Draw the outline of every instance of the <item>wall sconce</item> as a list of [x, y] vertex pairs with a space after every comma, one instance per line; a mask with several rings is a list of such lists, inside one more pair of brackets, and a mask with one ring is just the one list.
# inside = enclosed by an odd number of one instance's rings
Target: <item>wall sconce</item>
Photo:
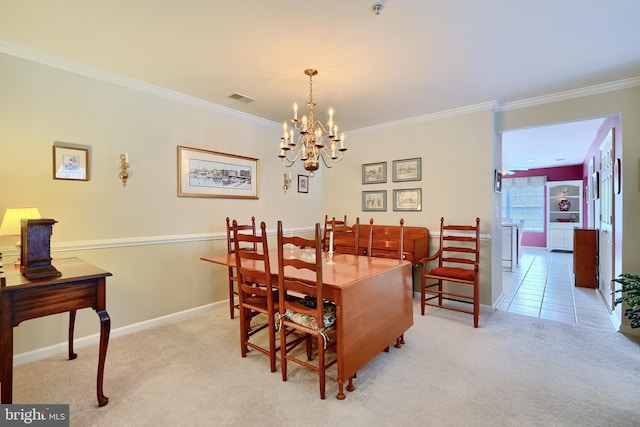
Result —
[[121, 165], [121, 170], [119, 174], [119, 176], [122, 182], [124, 188], [125, 185], [126, 187], [126, 182], [129, 176], [127, 171], [129, 167], [128, 158], [128, 153], [125, 153], [120, 155]]
[[291, 174], [284, 173], [283, 176], [284, 179], [283, 188], [285, 195], [287, 191], [290, 188], [291, 184]]

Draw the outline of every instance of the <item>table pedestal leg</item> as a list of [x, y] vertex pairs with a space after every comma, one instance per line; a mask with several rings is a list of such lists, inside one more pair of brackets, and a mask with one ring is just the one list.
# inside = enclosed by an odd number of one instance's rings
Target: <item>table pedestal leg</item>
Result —
[[73, 360], [73, 359], [77, 358], [77, 354], [74, 351], [74, 331], [76, 315], [76, 310], [72, 310], [68, 313], [70, 314], [69, 323], [68, 347], [68, 354], [69, 360]]
[[0, 370], [1, 374], [0, 379], [1, 383], [0, 394], [0, 403], [5, 404], [12, 404], [12, 385], [13, 363], [13, 330], [12, 326], [9, 322], [10, 319], [6, 318], [0, 321]]
[[344, 382], [345, 381], [339, 380], [338, 383], [339, 387], [339, 391], [336, 397], [337, 397], [338, 400], [343, 400], [345, 399], [344, 388], [343, 390]]
[[100, 342], [98, 366], [97, 379], [97, 396], [99, 407], [105, 406], [108, 402], [108, 398], [103, 394], [103, 378], [106, 355], [110, 331], [110, 318], [106, 310], [101, 310], [97, 312], [101, 322], [100, 333]]

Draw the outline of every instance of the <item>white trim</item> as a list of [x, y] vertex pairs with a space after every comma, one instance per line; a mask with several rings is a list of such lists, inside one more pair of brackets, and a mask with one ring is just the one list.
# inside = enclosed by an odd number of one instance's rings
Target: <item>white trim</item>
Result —
[[566, 100], [604, 93], [636, 87], [640, 85], [640, 76], [612, 82], [595, 85], [578, 89], [565, 91], [511, 102], [499, 103], [497, 111], [507, 111], [512, 110]]
[[[226, 240], [226, 232], [219, 232], [217, 233], [187, 234], [183, 235], [155, 236], [147, 236], [131, 238], [106, 239], [87, 241], [75, 241], [58, 243], [51, 246], [51, 253], [62, 252], [103, 249], [125, 247], [166, 244], [170, 244], [218, 240]], [[17, 256], [19, 251], [14, 247], [7, 247], [5, 248], [0, 248], [0, 252], [9, 256]], [[291, 232], [295, 234], [313, 232], [313, 227], [301, 227], [292, 229]], [[267, 230], [267, 235], [276, 235], [276, 230]]]
[[279, 123], [268, 120], [190, 96], [111, 72], [50, 54], [0, 40], [0, 52], [77, 74], [103, 81], [137, 91], [191, 105], [211, 111], [271, 127], [281, 127]]
[[381, 124], [349, 131], [350, 135], [361, 133], [372, 132], [420, 123], [458, 116], [478, 112], [490, 110], [496, 111], [497, 105], [497, 101], [490, 101], [488, 102], [462, 107], [410, 118]]
[[[134, 90], [202, 108], [212, 111], [274, 128], [279, 127], [278, 123], [200, 99], [104, 70], [57, 56], [0, 40], [0, 52], [88, 77], [107, 82]], [[483, 111], [490, 110], [500, 112], [603, 93], [640, 86], [640, 76], [626, 79], [530, 98], [502, 103], [496, 100], [415, 117], [348, 131], [352, 134], [363, 133], [387, 129]]]
[[[224, 307], [228, 307], [228, 300], [218, 301], [218, 302], [178, 312], [115, 329], [110, 331], [110, 338], [115, 338], [160, 326], [177, 321], [181, 319], [197, 315]], [[16, 366], [53, 356], [68, 351], [68, 342], [61, 343], [14, 355], [14, 366]], [[74, 342], [74, 349], [81, 348], [89, 345], [98, 344], [100, 336], [98, 333], [73, 340]]]

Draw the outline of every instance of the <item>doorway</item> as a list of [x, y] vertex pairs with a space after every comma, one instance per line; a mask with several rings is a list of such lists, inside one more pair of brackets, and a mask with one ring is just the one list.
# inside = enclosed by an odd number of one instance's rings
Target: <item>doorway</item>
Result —
[[[578, 167], [579, 175], [570, 179], [582, 179], [584, 200], [583, 209], [585, 219], [580, 227], [599, 229], [600, 274], [598, 280], [598, 298], [606, 303], [608, 310], [612, 311], [614, 298], [611, 294], [611, 280], [614, 276], [616, 263], [615, 236], [621, 234], [621, 230], [616, 230], [615, 223], [616, 188], [614, 167], [616, 163], [615, 150], [620, 148], [615, 142], [615, 128], [621, 126], [621, 115], [566, 123], [552, 124], [531, 128], [502, 132], [502, 148], [503, 180], [513, 176], [532, 176], [538, 173], [547, 176], [548, 181], [561, 181], [569, 178], [554, 176], [558, 168], [570, 164]], [[527, 247], [545, 249], [546, 245], [546, 225], [545, 232], [539, 234], [537, 239], [531, 237], [536, 235], [525, 230], [523, 238], [523, 251], [526, 252]], [[541, 151], [551, 155], [543, 156], [543, 163], [536, 158]], [[574, 137], [570, 132], [576, 131], [575, 136], [582, 141], [568, 142]], [[502, 291], [506, 294], [509, 284], [502, 282]], [[570, 147], [574, 151], [569, 155], [564, 149]], [[601, 225], [601, 215], [605, 215], [606, 219]], [[544, 138], [544, 144], [539, 142], [538, 138]], [[544, 148], [551, 140], [551, 145]], [[580, 127], [584, 131], [580, 135]], [[614, 322], [619, 324], [620, 318]]]

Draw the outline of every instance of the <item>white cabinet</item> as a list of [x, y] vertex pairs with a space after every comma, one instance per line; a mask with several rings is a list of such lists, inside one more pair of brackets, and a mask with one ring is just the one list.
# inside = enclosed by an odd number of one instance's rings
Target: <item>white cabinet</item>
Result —
[[556, 181], [547, 183], [547, 250], [573, 250], [573, 237], [574, 229], [582, 227], [583, 209], [583, 205], [582, 180], [575, 180], [573, 181]]

